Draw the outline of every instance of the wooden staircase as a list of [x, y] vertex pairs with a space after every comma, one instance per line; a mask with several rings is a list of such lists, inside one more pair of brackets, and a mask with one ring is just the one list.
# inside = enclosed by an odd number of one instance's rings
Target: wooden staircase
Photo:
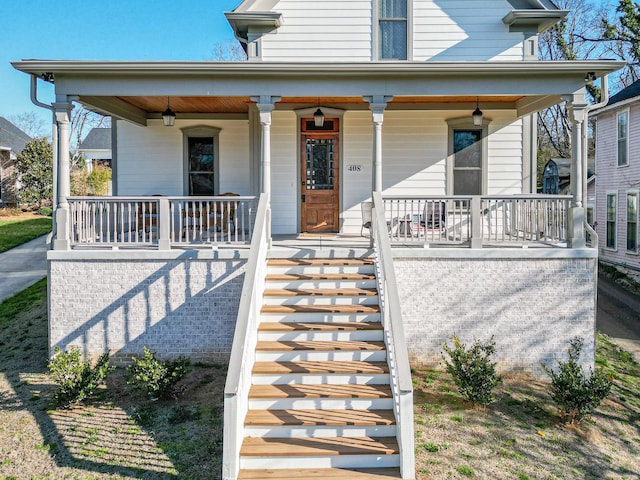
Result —
[[287, 260], [273, 259], [269, 261], [266, 288], [249, 400], [249, 410], [245, 422], [245, 436], [240, 454], [240, 479], [345, 478], [358, 480], [400, 478], [398, 448], [389, 373], [372, 259], [337, 259]]

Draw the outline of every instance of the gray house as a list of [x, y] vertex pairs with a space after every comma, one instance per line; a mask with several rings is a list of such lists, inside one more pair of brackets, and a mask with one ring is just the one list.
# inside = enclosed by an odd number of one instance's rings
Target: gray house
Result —
[[15, 177], [15, 162], [18, 154], [32, 138], [12, 123], [3, 117], [0, 117], [0, 206], [8, 206], [15, 205], [17, 201], [17, 183]]

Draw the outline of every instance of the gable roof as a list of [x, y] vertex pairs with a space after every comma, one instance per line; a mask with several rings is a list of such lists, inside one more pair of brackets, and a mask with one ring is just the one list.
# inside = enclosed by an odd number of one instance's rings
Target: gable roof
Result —
[[6, 147], [17, 153], [21, 151], [25, 146], [26, 143], [32, 140], [32, 138], [5, 118], [0, 116], [0, 147]]
[[106, 127], [104, 128], [93, 128], [79, 146], [79, 150], [111, 150], [111, 128]]

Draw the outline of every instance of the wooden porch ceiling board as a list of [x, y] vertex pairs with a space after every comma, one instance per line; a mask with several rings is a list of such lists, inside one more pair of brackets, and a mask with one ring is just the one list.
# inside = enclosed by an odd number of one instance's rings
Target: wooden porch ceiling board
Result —
[[[249, 97], [190, 97], [171, 96], [169, 100], [171, 110], [177, 113], [247, 113], [252, 102]], [[334, 104], [347, 105], [367, 105], [362, 97], [347, 96], [345, 97], [283, 97], [278, 104], [283, 105], [304, 105], [315, 106], [319, 103], [325, 106]], [[409, 104], [464, 104], [475, 103], [476, 96], [400, 96], [395, 98], [389, 103], [394, 105]], [[162, 113], [167, 107], [167, 96], [118, 96], [117, 99], [149, 113]], [[482, 103], [508, 103], [512, 104], [524, 98], [523, 96], [481, 96], [478, 100]]]

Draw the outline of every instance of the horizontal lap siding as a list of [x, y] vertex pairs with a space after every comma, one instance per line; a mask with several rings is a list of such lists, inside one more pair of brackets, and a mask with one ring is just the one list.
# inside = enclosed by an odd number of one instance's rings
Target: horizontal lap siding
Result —
[[150, 121], [148, 127], [140, 127], [124, 121], [118, 121], [117, 168], [118, 195], [181, 195], [186, 194], [184, 187], [184, 169], [183, 136], [181, 128], [206, 125], [220, 128], [219, 139], [219, 193], [232, 192], [246, 195], [251, 194], [249, 151], [249, 134], [248, 121], [243, 120], [176, 121], [176, 126], [169, 128], [163, 126], [160, 121]]
[[371, 61], [371, 26], [372, 14], [370, 1], [351, 0], [347, 1], [327, 0], [313, 2], [298, 0], [281, 0], [276, 6], [274, 10], [282, 13], [284, 18], [283, 25], [273, 34], [264, 36], [262, 40], [262, 59], [268, 61], [304, 60], [317, 61]]
[[275, 111], [273, 115], [271, 129], [272, 219], [272, 233], [277, 234], [290, 234], [298, 231], [298, 208], [299, 203], [297, 183], [298, 176], [297, 118], [295, 112], [281, 112]]
[[[640, 103], [636, 102], [629, 108], [629, 165], [625, 167], [617, 167], [617, 113], [625, 109], [619, 109], [610, 113], [599, 115], [597, 121], [596, 164], [597, 179], [596, 184], [596, 203], [595, 220], [598, 224], [596, 228], [599, 238], [599, 254], [602, 259], [631, 265], [640, 268], [640, 256], [626, 251], [627, 240], [626, 223], [627, 219], [626, 194], [628, 190], [640, 190]], [[608, 192], [617, 192], [618, 196], [617, 211], [617, 247], [616, 251], [606, 248], [606, 197]]]
[[452, 60], [521, 60], [523, 56], [523, 35], [519, 33], [511, 33], [501, 19], [512, 10], [508, 2], [499, 0], [486, 1], [480, 0], [450, 0], [443, 2], [432, 0], [414, 0], [414, 60], [420, 61], [427, 60], [447, 61]]
[[522, 120], [514, 120], [513, 115], [505, 114], [488, 114], [487, 117], [492, 119], [489, 129], [488, 148], [487, 189], [487, 195], [506, 195], [522, 193], [522, 176], [523, 158], [522, 135]]

